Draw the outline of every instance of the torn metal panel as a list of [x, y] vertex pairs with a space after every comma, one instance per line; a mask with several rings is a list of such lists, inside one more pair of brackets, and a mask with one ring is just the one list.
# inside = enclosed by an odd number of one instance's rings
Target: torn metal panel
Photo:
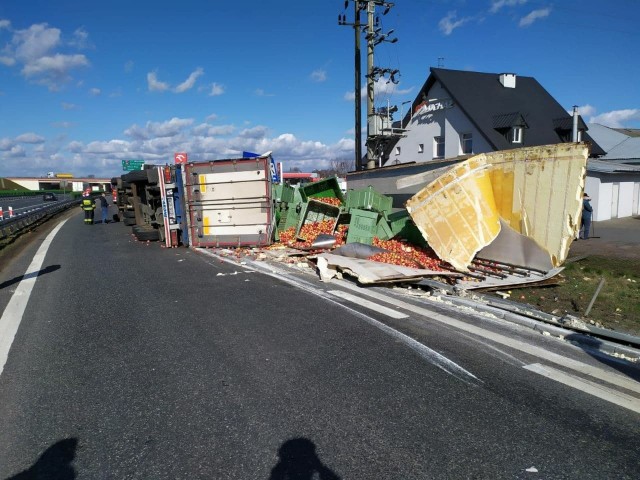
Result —
[[[527, 266], [526, 262], [535, 259], [535, 265], [556, 267], [562, 264], [568, 255], [569, 246], [577, 235], [582, 205], [582, 195], [589, 149], [587, 145], [574, 143], [509, 150], [478, 155], [452, 168], [427, 186], [407, 202], [407, 209], [426, 240], [440, 258], [462, 271], [466, 271], [476, 253], [493, 243], [502, 229], [510, 229], [529, 240], [507, 235], [493, 248], [483, 252], [483, 257], [491, 259], [494, 254], [498, 256], [497, 260]], [[519, 243], [512, 248], [498, 248], [511, 241]]]
[[458, 276], [461, 274], [449, 272], [440, 272], [423, 269], [418, 269], [394, 265], [327, 253], [322, 253], [317, 256], [317, 265], [321, 280], [326, 282], [337, 276], [338, 271], [344, 272], [356, 277], [361, 284], [419, 281], [426, 276]]
[[456, 282], [456, 287], [463, 290], [478, 290], [482, 289], [491, 290], [497, 288], [503, 289], [512, 288], [529, 284], [537, 284], [548, 280], [560, 273], [565, 267], [561, 267], [552, 269], [547, 272], [539, 272], [531, 271], [529, 276], [525, 278], [521, 276], [512, 274], [507, 274], [502, 278], [487, 277], [481, 282], [469, 280], [460, 280]]
[[420, 191], [407, 202], [407, 209], [425, 239], [440, 258], [448, 262], [456, 269], [466, 271], [477, 251], [493, 241], [500, 231], [498, 212], [494, 200], [489, 170], [490, 166], [483, 157], [477, 156], [455, 166]]

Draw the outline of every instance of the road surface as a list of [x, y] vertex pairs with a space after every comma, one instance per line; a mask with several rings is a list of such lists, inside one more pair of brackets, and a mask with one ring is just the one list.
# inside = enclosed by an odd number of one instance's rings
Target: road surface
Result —
[[499, 320], [406, 294], [405, 290], [361, 288], [347, 282], [321, 283], [313, 276], [278, 265], [244, 265], [207, 251], [161, 248], [158, 243], [138, 243], [122, 223], [85, 226], [79, 211], [71, 211], [54, 221], [4, 258], [0, 275], [0, 426], [0, 478], [121, 479], [461, 479], [567, 479], [640, 478], [640, 386], [638, 369], [622, 361], [611, 360]]

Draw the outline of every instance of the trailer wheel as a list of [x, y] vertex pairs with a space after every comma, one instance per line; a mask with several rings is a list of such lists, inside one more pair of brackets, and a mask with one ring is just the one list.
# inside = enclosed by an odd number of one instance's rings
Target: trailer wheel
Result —
[[123, 220], [124, 225], [129, 226], [131, 226], [136, 225], [136, 221], [135, 218], [133, 218], [125, 217]]
[[139, 241], [158, 241], [160, 238], [159, 231], [156, 229], [140, 229], [133, 233]]
[[124, 210], [123, 213], [124, 218], [135, 218], [135, 212], [132, 210]]

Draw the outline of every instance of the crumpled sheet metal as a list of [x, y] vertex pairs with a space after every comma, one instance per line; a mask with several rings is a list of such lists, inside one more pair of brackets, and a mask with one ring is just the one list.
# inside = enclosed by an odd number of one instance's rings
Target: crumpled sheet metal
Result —
[[[426, 240], [440, 258], [465, 272], [476, 254], [495, 240], [502, 228], [509, 228], [532, 241], [549, 256], [549, 266], [558, 267], [566, 260], [571, 242], [577, 237], [589, 148], [587, 144], [563, 144], [516, 149], [477, 155], [455, 166], [425, 187], [407, 202], [407, 209]], [[497, 260], [515, 264], [509, 253], [500, 251]], [[525, 251], [531, 247], [524, 243], [514, 250]], [[520, 253], [519, 258], [528, 257]]]

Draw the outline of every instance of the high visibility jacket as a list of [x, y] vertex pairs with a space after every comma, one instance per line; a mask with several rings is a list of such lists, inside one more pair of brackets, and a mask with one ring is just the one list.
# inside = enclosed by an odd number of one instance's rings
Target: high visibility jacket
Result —
[[96, 206], [95, 207], [95, 202], [90, 198], [84, 198], [81, 204], [81, 208], [86, 211], [89, 210], [94, 210]]

